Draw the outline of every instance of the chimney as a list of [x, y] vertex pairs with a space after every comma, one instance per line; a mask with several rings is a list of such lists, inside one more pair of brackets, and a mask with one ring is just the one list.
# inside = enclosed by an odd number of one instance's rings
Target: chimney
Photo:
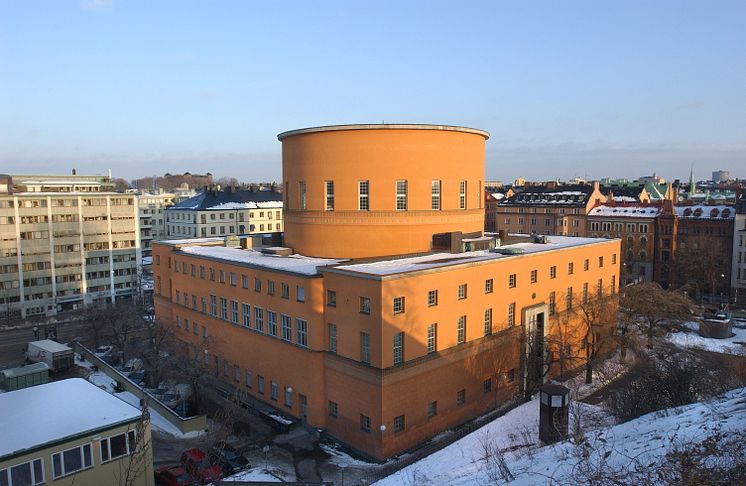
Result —
[[72, 170], [72, 175], [76, 175], [76, 170], [74, 167]]

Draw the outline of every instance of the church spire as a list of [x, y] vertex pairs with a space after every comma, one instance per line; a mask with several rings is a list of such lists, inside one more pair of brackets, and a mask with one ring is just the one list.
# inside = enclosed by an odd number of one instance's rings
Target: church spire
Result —
[[691, 196], [696, 193], [696, 185], [694, 181], [693, 170], [693, 164], [692, 164], [690, 169], [689, 186], [689, 197], [691, 200]]

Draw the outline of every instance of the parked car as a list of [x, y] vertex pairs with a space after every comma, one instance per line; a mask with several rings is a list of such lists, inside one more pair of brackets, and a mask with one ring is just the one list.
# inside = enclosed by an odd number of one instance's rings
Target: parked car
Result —
[[194, 484], [191, 477], [181, 465], [175, 464], [173, 465], [169, 465], [158, 468], [154, 471], [155, 481], [157, 485], [164, 486], [190, 486]]
[[225, 476], [231, 475], [241, 471], [249, 469], [251, 465], [249, 461], [231, 445], [224, 442], [220, 442], [211, 447], [208, 452], [211, 463], [216, 465], [221, 468]]
[[103, 345], [98, 347], [97, 347], [94, 353], [96, 356], [102, 359], [112, 356], [113, 352], [113, 346], [107, 345]]
[[143, 366], [143, 361], [139, 358], [130, 358], [122, 369], [122, 373], [127, 376], [131, 375], [130, 374], [141, 370]]
[[181, 463], [188, 474], [194, 479], [204, 485], [222, 479], [223, 477], [223, 472], [218, 466], [210, 463], [206, 452], [198, 448], [192, 448], [184, 451], [181, 456]]
[[144, 370], [140, 370], [132, 373], [128, 376], [130, 380], [134, 383], [139, 386], [141, 386], [145, 383], [146, 371]]

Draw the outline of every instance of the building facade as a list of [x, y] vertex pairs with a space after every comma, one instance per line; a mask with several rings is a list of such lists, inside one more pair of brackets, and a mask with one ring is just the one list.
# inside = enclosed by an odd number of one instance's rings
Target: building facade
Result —
[[735, 208], [734, 226], [732, 256], [731, 284], [734, 300], [735, 302], [742, 304], [746, 302], [746, 199], [743, 194], [740, 190]]
[[150, 486], [154, 484], [150, 425], [147, 420], [141, 421], [141, 411], [83, 379], [75, 378], [40, 385], [11, 392], [0, 394], [0, 425], [5, 434], [0, 444], [0, 484], [10, 486], [51, 484], [69, 486], [86, 485], [123, 484], [122, 479], [127, 474], [133, 486]]
[[577, 185], [565, 185], [549, 183], [539, 186], [527, 186], [521, 191], [500, 201], [497, 205], [496, 223], [497, 229], [512, 233], [577, 236], [586, 236], [587, 232], [586, 221], [588, 212], [595, 206], [606, 201], [606, 197], [600, 191], [598, 183]]
[[652, 282], [654, 277], [654, 263], [656, 219], [661, 212], [660, 205], [626, 204], [604, 204], [593, 208], [588, 215], [588, 237], [617, 238], [621, 240], [621, 254], [622, 258], [621, 277], [624, 285], [636, 282]]
[[[561, 326], [559, 318], [594, 298], [615, 295], [619, 280], [619, 240], [560, 237], [545, 239], [514, 237], [496, 249], [494, 238], [483, 236], [483, 181], [485, 132], [465, 128], [422, 125], [354, 125], [300, 130], [281, 134], [286, 215], [286, 249], [268, 248], [261, 251], [227, 247], [220, 238], [166, 241], [154, 244], [155, 305], [158, 321], [170, 326], [195, 362], [244, 394], [327, 433], [371, 457], [382, 459], [401, 453], [442, 432], [477, 417], [525, 389], [533, 389], [549, 372], [546, 358], [558, 351], [543, 341]], [[387, 166], [389, 154], [410, 163]], [[437, 154], [450, 154], [443, 165], [432, 163]], [[567, 345], [580, 350], [581, 339]]]
[[167, 209], [166, 214], [166, 239], [173, 239], [253, 235], [280, 233], [284, 232], [282, 195], [274, 189], [241, 189], [230, 187], [223, 189], [212, 187], [193, 197], [185, 200]]
[[139, 224], [140, 230], [141, 252], [143, 257], [151, 257], [151, 242], [166, 239], [166, 221], [165, 210], [174, 205], [177, 196], [173, 193], [162, 193], [146, 193], [138, 194], [137, 197], [139, 212]]
[[130, 296], [137, 286], [139, 250], [139, 215], [135, 195], [114, 193], [110, 177], [92, 176], [55, 176], [17, 175], [0, 177], [0, 311], [3, 316], [24, 318], [37, 315], [55, 315], [58, 311], [70, 309], [102, 299], [114, 300], [118, 297]]

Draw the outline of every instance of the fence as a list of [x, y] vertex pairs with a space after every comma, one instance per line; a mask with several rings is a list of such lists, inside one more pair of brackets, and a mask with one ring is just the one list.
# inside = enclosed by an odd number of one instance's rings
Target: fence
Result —
[[206, 429], [206, 416], [202, 415], [194, 416], [183, 418], [164, 404], [150, 395], [137, 385], [131, 381], [128, 377], [100, 358], [80, 343], [75, 342], [74, 347], [75, 351], [96, 366], [107, 375], [121, 384], [124, 389], [138, 397], [141, 400], [146, 400], [149, 408], [155, 411], [184, 433]]

